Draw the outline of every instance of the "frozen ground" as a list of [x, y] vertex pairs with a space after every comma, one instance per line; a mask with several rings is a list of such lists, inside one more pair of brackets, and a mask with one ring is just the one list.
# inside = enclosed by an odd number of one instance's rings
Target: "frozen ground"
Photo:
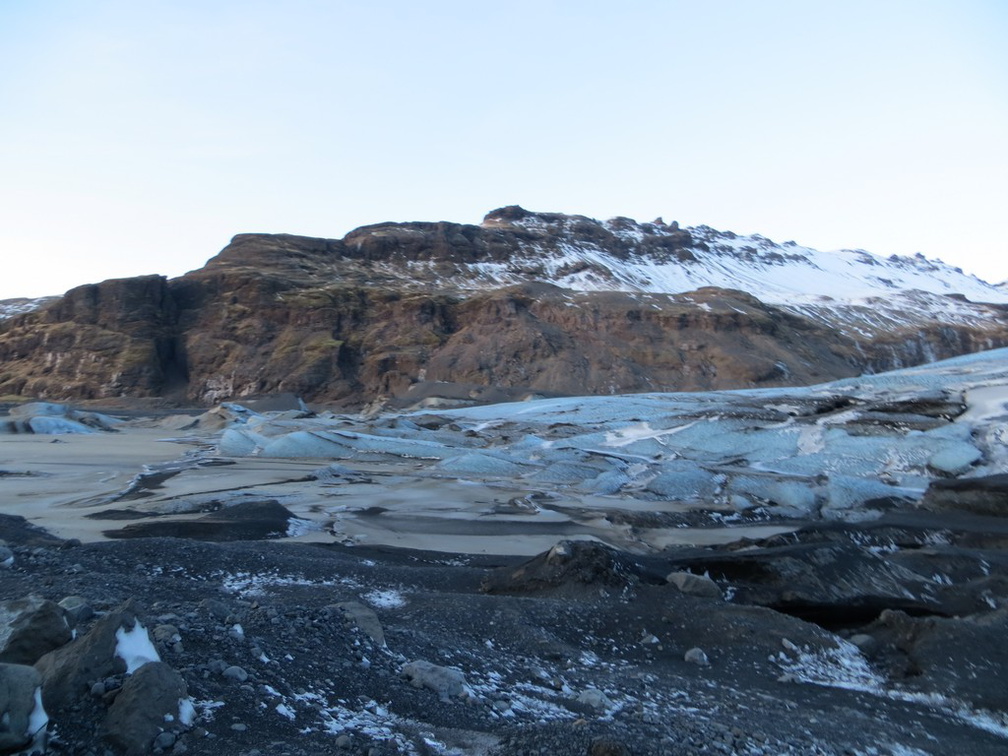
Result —
[[[250, 756], [269, 754], [542, 754], [745, 754], [749, 756], [824, 754], [925, 755], [1003, 753], [1008, 742], [1003, 703], [1005, 684], [981, 647], [957, 671], [971, 673], [988, 693], [954, 691], [930, 677], [924, 683], [894, 674], [839, 635], [785, 614], [732, 601], [688, 596], [646, 577], [659, 563], [628, 563], [618, 570], [597, 563], [590, 579], [568, 575], [532, 588], [513, 576], [524, 568], [516, 560], [354, 547], [253, 542], [217, 544], [159, 538], [67, 546], [14, 545], [15, 565], [0, 572], [0, 588], [6, 596], [80, 597], [101, 616], [132, 598], [140, 613], [135, 633], [151, 633], [155, 653], [182, 676], [195, 718], [190, 727], [164, 726], [171, 735], [163, 752]], [[126, 672], [100, 678], [104, 698], [89, 693], [90, 682], [71, 705], [50, 710], [50, 753], [103, 754], [100, 733], [109, 699], [130, 676]], [[94, 619], [77, 623], [78, 636], [87, 639]], [[20, 535], [6, 526], [2, 534], [13, 543]], [[479, 587], [493, 577], [498, 581], [490, 592]]]

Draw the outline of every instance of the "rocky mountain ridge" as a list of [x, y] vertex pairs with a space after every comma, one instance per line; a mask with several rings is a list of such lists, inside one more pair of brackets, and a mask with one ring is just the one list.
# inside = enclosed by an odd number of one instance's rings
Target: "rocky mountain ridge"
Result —
[[287, 235], [241, 234], [202, 268], [173, 280], [155, 275], [80, 286], [37, 310], [0, 319], [0, 395], [95, 399], [123, 396], [170, 396], [178, 401], [211, 403], [228, 398], [287, 391], [315, 401], [361, 404], [380, 398], [408, 402], [447, 396], [468, 401], [503, 388], [509, 396], [712, 389], [811, 383], [924, 362], [1008, 344], [1008, 293], [941, 263], [919, 258], [878, 258], [860, 250], [823, 254], [796, 244], [672, 224], [530, 212], [514, 206], [492, 211], [479, 226], [448, 223], [386, 223], [358, 228], [339, 241]]

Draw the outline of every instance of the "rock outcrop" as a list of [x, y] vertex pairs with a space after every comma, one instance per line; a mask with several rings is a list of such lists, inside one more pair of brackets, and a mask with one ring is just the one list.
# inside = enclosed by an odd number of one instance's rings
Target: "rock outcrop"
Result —
[[45, 654], [71, 641], [71, 628], [64, 615], [63, 609], [53, 602], [34, 597], [0, 602], [0, 663], [27, 665], [33, 664]]
[[[202, 268], [170, 281], [155, 275], [80, 286], [37, 310], [0, 319], [0, 393], [56, 399], [105, 399], [121, 396], [167, 396], [181, 402], [215, 403], [225, 399], [289, 391], [308, 400], [361, 405], [380, 397], [408, 402], [413, 394], [431, 395], [431, 387], [506, 390], [522, 395], [714, 389], [805, 384], [924, 362], [1008, 344], [1008, 315], [1001, 290], [925, 260], [877, 257], [853, 251], [843, 264], [863, 269], [854, 282], [824, 269], [823, 255], [790, 243], [777, 245], [767, 239], [618, 218], [606, 222], [510, 207], [491, 212], [480, 226], [449, 223], [388, 223], [358, 228], [339, 241], [287, 235], [241, 234]], [[822, 291], [797, 292], [810, 275]]]
[[43, 736], [40, 740], [44, 741], [44, 732], [48, 719], [41, 705], [40, 694], [41, 679], [37, 671], [32, 667], [24, 665], [0, 663], [0, 753], [41, 753], [44, 749], [44, 742], [39, 749], [24, 748], [37, 739], [41, 729]]

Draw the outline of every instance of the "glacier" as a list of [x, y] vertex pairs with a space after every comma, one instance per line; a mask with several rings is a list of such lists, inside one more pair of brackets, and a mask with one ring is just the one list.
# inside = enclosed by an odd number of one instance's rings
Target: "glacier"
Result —
[[429, 479], [496, 482], [548, 492], [554, 500], [576, 505], [584, 495], [608, 497], [614, 507], [636, 502], [678, 502], [695, 507], [792, 518], [863, 519], [895, 506], [915, 506], [932, 480], [960, 476], [982, 476], [1006, 471], [1005, 428], [1008, 423], [1008, 348], [903, 370], [837, 381], [812, 387], [543, 399], [514, 403], [385, 414], [369, 418], [325, 413], [310, 418], [273, 420], [268, 413], [245, 419], [224, 431], [217, 448], [221, 456], [332, 459], [351, 466], [411, 461], [411, 474]]

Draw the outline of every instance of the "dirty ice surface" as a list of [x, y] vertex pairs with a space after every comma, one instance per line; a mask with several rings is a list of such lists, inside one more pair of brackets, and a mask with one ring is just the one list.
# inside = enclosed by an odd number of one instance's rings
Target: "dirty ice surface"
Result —
[[[51, 506], [129, 509], [131, 517], [183, 518], [251, 499], [272, 498], [313, 526], [290, 530], [298, 539], [396, 545], [450, 552], [532, 554], [546, 550], [561, 538], [595, 538], [625, 549], [648, 551], [680, 543], [707, 544], [770, 535], [809, 519], [863, 520], [876, 517], [887, 508], [915, 506], [932, 479], [993, 474], [1008, 471], [1008, 350], [1001, 349], [904, 370], [810, 387], [691, 393], [562, 398], [444, 410], [365, 416], [292, 412], [257, 414], [237, 405], [223, 405], [171, 440], [196, 447], [175, 461], [109, 477], [103, 486], [48, 499]], [[91, 520], [91, 538], [122, 523]], [[117, 436], [142, 431], [119, 424]]]

